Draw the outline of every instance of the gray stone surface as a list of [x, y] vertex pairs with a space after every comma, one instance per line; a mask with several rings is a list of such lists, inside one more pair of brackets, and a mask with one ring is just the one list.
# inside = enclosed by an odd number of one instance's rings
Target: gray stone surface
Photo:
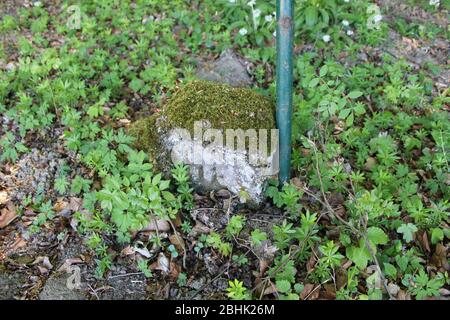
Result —
[[253, 83], [247, 71], [246, 62], [240, 58], [231, 50], [225, 50], [218, 59], [212, 62], [201, 62], [197, 72], [197, 75], [200, 79], [212, 81], [229, 84], [234, 87], [250, 87]]
[[117, 277], [108, 279], [107, 284], [108, 289], [101, 293], [99, 293], [99, 298], [102, 300], [143, 300], [146, 296], [146, 292], [147, 280], [144, 275], [140, 274], [141, 275], [128, 275], [121, 277]]
[[[267, 166], [257, 166], [250, 163], [246, 154], [239, 151], [225, 147], [219, 147], [212, 149], [210, 147], [194, 141], [184, 141], [177, 133], [162, 137], [162, 144], [171, 155], [173, 163], [184, 163], [189, 165], [191, 177], [194, 187], [198, 190], [203, 192], [225, 188], [235, 194], [240, 196], [242, 202], [249, 202], [259, 204], [263, 200], [265, 183], [268, 178], [277, 175], [273, 168], [277, 168], [278, 153], [274, 152], [265, 159]], [[203, 159], [204, 164], [200, 165], [193, 162], [196, 152], [200, 155], [199, 157]], [[216, 160], [217, 153], [223, 154], [221, 161]], [[195, 151], [185, 153], [186, 149]], [[245, 197], [242, 196], [244, 191]]]
[[39, 300], [84, 300], [86, 299], [84, 295], [81, 291], [75, 289], [73, 290], [69, 289], [67, 285], [67, 281], [70, 274], [63, 274], [61, 275], [53, 275], [48, 279], [39, 295]]
[[22, 290], [21, 288], [26, 282], [26, 276], [20, 273], [8, 273], [0, 270], [0, 300], [14, 300], [21, 297], [20, 296]]

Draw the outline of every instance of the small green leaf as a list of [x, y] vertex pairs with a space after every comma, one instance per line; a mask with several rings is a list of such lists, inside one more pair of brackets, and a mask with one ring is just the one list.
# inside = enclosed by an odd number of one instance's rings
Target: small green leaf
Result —
[[322, 66], [319, 72], [320, 77], [323, 77], [327, 74], [328, 70], [328, 66], [324, 65], [325, 66]]
[[347, 248], [346, 254], [349, 259], [352, 260], [359, 269], [364, 269], [366, 268], [368, 263], [371, 259], [371, 257], [370, 253], [366, 247], [365, 248], [364, 244], [361, 240], [360, 247], [356, 247], [354, 246]]
[[356, 99], [363, 95], [364, 94], [360, 91], [353, 91], [349, 93], [348, 96], [351, 99]]
[[291, 288], [291, 283], [289, 281], [285, 280], [280, 280], [276, 281], [276, 287], [278, 291], [278, 292], [282, 293], [286, 293], [290, 292]]
[[296, 283], [294, 286], [294, 289], [297, 294], [300, 294], [304, 289], [304, 285], [300, 283]]
[[317, 86], [319, 84], [320, 80], [319, 78], [314, 78], [309, 82], [308, 86], [309, 88], [313, 88]]
[[371, 227], [367, 229], [367, 234], [369, 241], [375, 245], [382, 244], [386, 244], [388, 241], [389, 240], [387, 236], [384, 231], [380, 228], [376, 227]]
[[141, 79], [137, 78], [135, 78], [130, 82], [129, 86], [134, 92], [138, 92], [145, 84]]
[[403, 238], [406, 242], [410, 242], [413, 241], [413, 234], [418, 231], [418, 229], [415, 225], [411, 223], [406, 223], [408, 224], [402, 224], [397, 230], [397, 232], [403, 234]]
[[434, 228], [432, 229], [431, 240], [432, 244], [436, 244], [444, 239], [444, 233], [442, 229], [438, 228]]
[[343, 119], [347, 118], [349, 114], [350, 114], [352, 110], [348, 108], [344, 109], [342, 109], [339, 114], [339, 118]]
[[397, 270], [394, 265], [393, 265], [389, 263], [384, 263], [384, 271], [385, 275], [389, 277], [394, 280], [397, 278]]
[[346, 125], [349, 126], [351, 126], [353, 124], [354, 120], [354, 116], [353, 112], [347, 117], [346, 121]]
[[318, 12], [317, 8], [313, 6], [310, 6], [305, 9], [305, 21], [307, 26], [311, 27], [315, 25], [318, 19]]

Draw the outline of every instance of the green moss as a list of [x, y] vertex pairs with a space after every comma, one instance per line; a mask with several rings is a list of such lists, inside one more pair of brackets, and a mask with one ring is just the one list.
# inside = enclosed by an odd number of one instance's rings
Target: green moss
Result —
[[153, 154], [158, 151], [159, 146], [157, 130], [156, 124], [157, 114], [148, 117], [137, 121], [133, 123], [129, 129], [129, 134], [136, 138], [134, 145], [138, 150], [144, 150]]
[[163, 112], [167, 117], [167, 125], [170, 129], [175, 128], [185, 128], [192, 131], [193, 127], [195, 121], [207, 120], [211, 123], [211, 127], [217, 129], [251, 129], [270, 129], [275, 127], [274, 112], [274, 105], [272, 101], [250, 89], [244, 88], [234, 88], [228, 85], [205, 81], [195, 81], [186, 85], [178, 91], [168, 103]]
[[234, 88], [229, 85], [206, 81], [193, 81], [180, 88], [168, 102], [160, 113], [137, 121], [131, 126], [129, 133], [136, 138], [135, 147], [147, 151], [152, 155], [158, 155], [160, 152], [158, 139], [161, 133], [174, 128], [185, 128], [193, 133], [194, 121], [208, 120], [213, 129], [270, 129], [275, 128], [275, 119], [274, 115], [275, 109], [273, 101], [247, 88]]

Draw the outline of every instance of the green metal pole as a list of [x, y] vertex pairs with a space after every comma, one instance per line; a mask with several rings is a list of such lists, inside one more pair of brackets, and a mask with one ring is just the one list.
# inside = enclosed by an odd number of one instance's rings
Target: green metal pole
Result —
[[293, 46], [294, 24], [293, 18], [294, 8], [294, 0], [277, 0], [277, 30], [276, 34], [277, 42], [277, 83], [276, 87], [277, 101], [277, 108], [276, 112], [277, 124], [279, 131], [279, 162], [280, 166], [279, 175], [279, 181], [282, 184], [290, 180], [291, 145], [291, 138], [292, 126], [291, 122], [292, 114], [292, 97], [293, 75], [293, 63], [292, 59], [293, 53]]

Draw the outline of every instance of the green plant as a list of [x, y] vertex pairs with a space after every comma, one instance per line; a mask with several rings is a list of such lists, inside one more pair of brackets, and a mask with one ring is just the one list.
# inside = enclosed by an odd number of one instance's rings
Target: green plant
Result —
[[182, 272], [180, 273], [179, 274], [177, 280], [177, 284], [181, 287], [186, 286], [187, 282], [187, 277], [186, 273]]
[[231, 217], [226, 227], [226, 234], [228, 238], [232, 238], [238, 236], [242, 229], [243, 229], [245, 222], [245, 217], [238, 215]]
[[246, 300], [250, 299], [250, 296], [248, 292], [247, 294], [247, 289], [242, 282], [236, 279], [233, 281], [229, 281], [229, 286], [227, 289], [227, 297], [233, 300]]
[[178, 164], [172, 169], [172, 176], [176, 182], [177, 188], [178, 197], [183, 206], [184, 209], [188, 210], [192, 209], [194, 205], [193, 190], [189, 185], [190, 179], [187, 166]]
[[149, 222], [151, 218], [166, 219], [173, 218], [176, 211], [177, 202], [175, 196], [167, 190], [171, 182], [161, 179], [161, 174], [154, 175], [151, 170], [151, 164], [145, 162], [146, 155], [142, 152], [131, 152], [128, 157], [129, 161], [128, 165], [124, 166], [114, 175], [106, 178], [103, 189], [96, 193], [96, 198], [104, 212], [111, 216], [111, 221], [116, 225], [116, 231], [119, 241], [124, 241], [128, 240], [130, 231], [142, 229]]
[[245, 255], [233, 255], [231, 260], [239, 266], [243, 266], [248, 264], [248, 260]]
[[443, 273], [438, 273], [435, 277], [431, 278], [423, 271], [425, 270], [420, 270], [418, 274], [414, 275], [408, 274], [402, 279], [402, 283], [407, 287], [409, 292], [418, 299], [423, 299], [429, 297], [435, 296], [439, 296], [439, 290], [445, 283], [445, 279]]
[[286, 207], [289, 213], [294, 215], [298, 213], [301, 208], [301, 204], [299, 202], [302, 196], [302, 191], [295, 186], [291, 184], [287, 184], [283, 185], [281, 191], [278, 191], [278, 183], [271, 180], [271, 185], [268, 187], [267, 192], [268, 196], [273, 199], [274, 204], [279, 208]]
[[224, 242], [221, 238], [219, 234], [215, 232], [211, 232], [207, 237], [206, 239], [206, 243], [213, 248], [219, 250], [220, 253], [225, 257], [230, 255], [232, 250], [232, 245], [228, 242]]
[[148, 264], [146, 260], [142, 259], [141, 258], [138, 262], [137, 266], [140, 271], [145, 275], [145, 277], [149, 278], [153, 277], [152, 271], [148, 268]]

